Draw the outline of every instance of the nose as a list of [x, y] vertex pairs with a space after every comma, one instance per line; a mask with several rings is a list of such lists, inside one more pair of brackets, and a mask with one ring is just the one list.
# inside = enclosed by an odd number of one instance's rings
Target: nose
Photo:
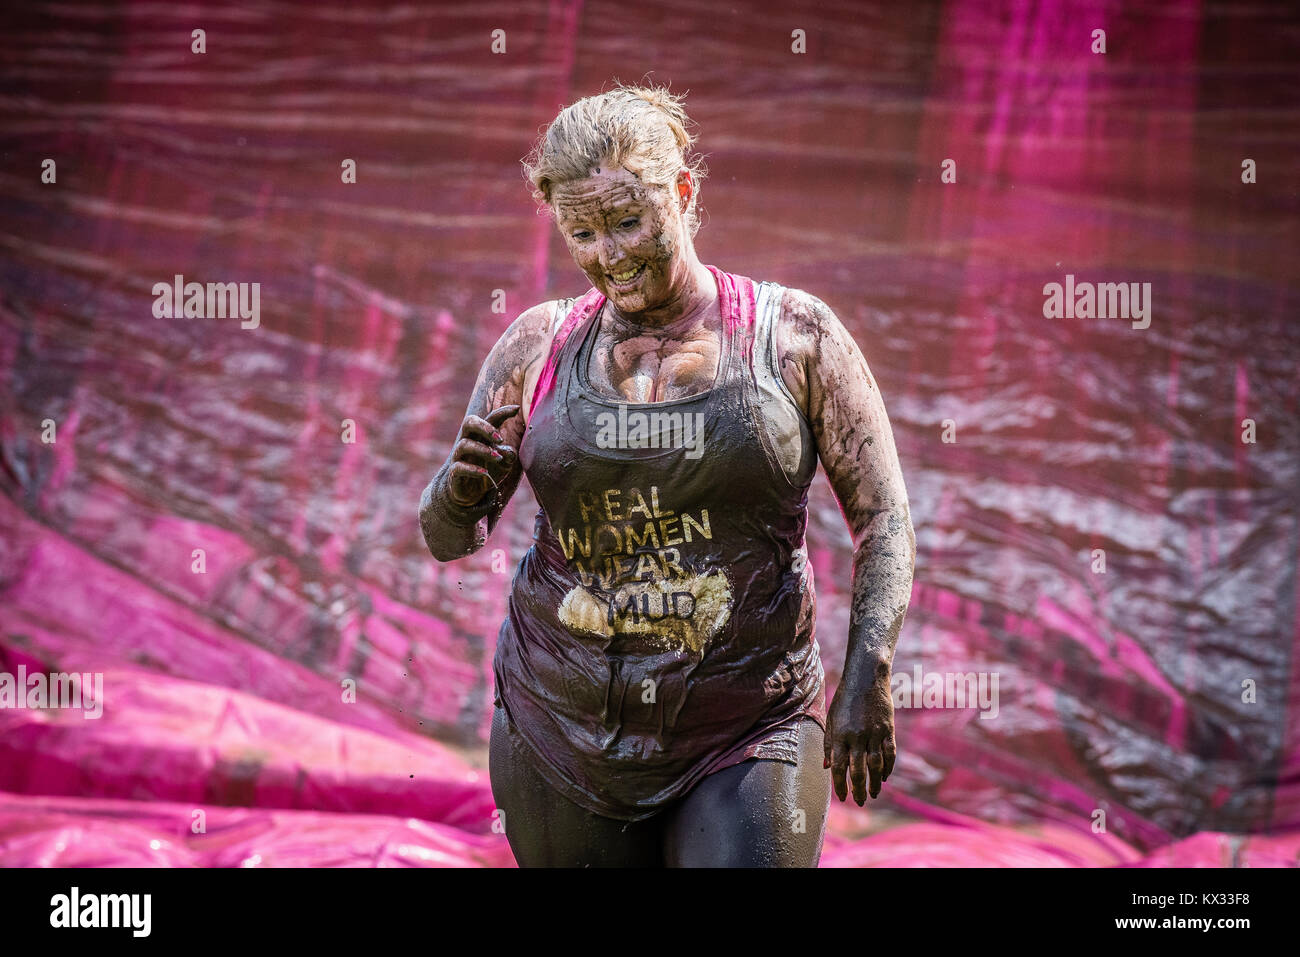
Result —
[[621, 247], [614, 236], [606, 233], [600, 244], [600, 262], [603, 269], [607, 272], [617, 272], [625, 258]]

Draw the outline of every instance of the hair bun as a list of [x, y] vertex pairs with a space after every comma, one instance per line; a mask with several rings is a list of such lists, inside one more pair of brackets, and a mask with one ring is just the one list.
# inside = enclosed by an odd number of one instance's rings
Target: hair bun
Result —
[[682, 105], [685, 97], [672, 94], [667, 87], [637, 87], [625, 87], [626, 92], [645, 101], [664, 112], [670, 120], [670, 125], [681, 149], [685, 152], [693, 145], [695, 138], [687, 132], [686, 126], [691, 122]]

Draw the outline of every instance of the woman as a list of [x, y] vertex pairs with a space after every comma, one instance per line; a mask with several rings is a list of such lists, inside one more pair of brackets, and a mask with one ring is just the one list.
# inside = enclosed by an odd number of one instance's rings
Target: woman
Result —
[[[508, 839], [520, 866], [816, 866], [820, 856], [831, 783], [842, 802], [850, 784], [857, 804], [876, 796], [895, 763], [890, 664], [910, 595], [915, 549], [907, 497], [886, 412], [863, 356], [832, 312], [815, 296], [702, 265], [693, 246], [701, 170], [686, 160], [694, 141], [680, 99], [663, 89], [621, 86], [563, 109], [525, 164], [535, 195], [550, 208], [572, 256], [593, 287], [579, 299], [546, 302], [524, 311], [497, 342], [482, 367], [456, 443], [421, 499], [421, 529], [435, 559], [451, 561], [481, 548], [524, 473], [540, 504], [533, 544], [518, 567], [495, 656], [496, 704], [490, 744], [490, 778]], [[828, 712], [815, 625], [813, 580], [804, 545], [807, 493], [820, 458], [854, 537], [853, 603], [846, 665]]]

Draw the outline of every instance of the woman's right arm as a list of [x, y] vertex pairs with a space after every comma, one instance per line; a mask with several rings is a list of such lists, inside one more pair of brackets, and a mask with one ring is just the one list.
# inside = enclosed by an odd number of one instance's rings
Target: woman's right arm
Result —
[[494, 345], [481, 369], [465, 415], [446, 461], [422, 494], [419, 513], [425, 543], [435, 559], [446, 563], [481, 549], [521, 479], [522, 472], [517, 453], [527, 423], [525, 401], [530, 397], [550, 347], [555, 301], [535, 305], [521, 314]]

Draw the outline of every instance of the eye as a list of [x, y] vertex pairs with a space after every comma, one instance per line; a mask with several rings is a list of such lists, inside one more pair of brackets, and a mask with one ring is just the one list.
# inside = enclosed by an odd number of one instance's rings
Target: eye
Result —
[[629, 217], [620, 222], [620, 227], [625, 228], [631, 228], [639, 223], [639, 218], [634, 216], [633, 217]]
[[578, 240], [583, 240], [592, 234], [587, 230], [581, 230], [574, 233], [573, 237]]

